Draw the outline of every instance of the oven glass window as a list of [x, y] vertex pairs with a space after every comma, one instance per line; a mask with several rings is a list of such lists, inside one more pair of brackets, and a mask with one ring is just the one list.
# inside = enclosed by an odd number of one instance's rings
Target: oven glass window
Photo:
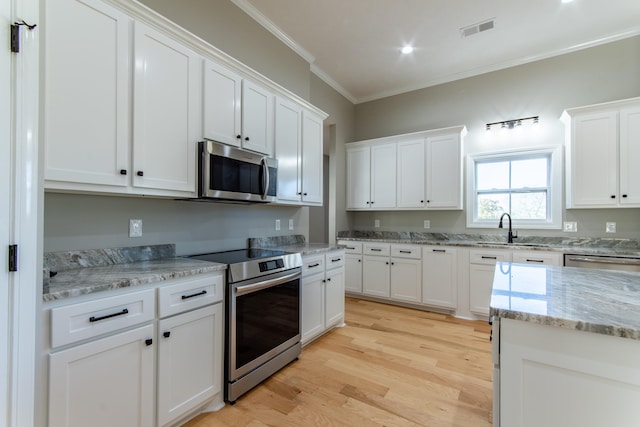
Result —
[[237, 297], [236, 302], [236, 369], [252, 361], [298, 334], [300, 330], [299, 302], [300, 294], [300, 280], [298, 279], [280, 285]]

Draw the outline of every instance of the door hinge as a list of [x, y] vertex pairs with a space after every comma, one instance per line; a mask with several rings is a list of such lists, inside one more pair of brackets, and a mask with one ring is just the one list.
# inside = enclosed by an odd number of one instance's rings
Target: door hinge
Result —
[[28, 30], [32, 30], [38, 25], [34, 24], [32, 25], [28, 24], [23, 20], [15, 23], [11, 25], [10, 38], [10, 42], [11, 52], [16, 53], [20, 52], [20, 26], [26, 26]]
[[18, 268], [18, 245], [13, 244], [15, 245], [9, 245], [9, 260], [8, 258], [9, 270], [11, 272], [16, 272]]

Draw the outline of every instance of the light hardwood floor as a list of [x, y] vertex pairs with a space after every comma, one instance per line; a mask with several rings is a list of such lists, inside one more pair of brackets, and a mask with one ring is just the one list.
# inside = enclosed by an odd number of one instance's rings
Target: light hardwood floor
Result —
[[335, 329], [304, 348], [300, 358], [242, 397], [233, 406], [228, 404], [218, 412], [201, 415], [184, 425], [190, 427], [241, 426], [457, 426], [482, 427], [491, 425], [492, 390], [491, 348], [489, 339], [490, 327], [485, 321], [467, 321], [440, 314], [347, 298], [346, 303], [346, 327]]

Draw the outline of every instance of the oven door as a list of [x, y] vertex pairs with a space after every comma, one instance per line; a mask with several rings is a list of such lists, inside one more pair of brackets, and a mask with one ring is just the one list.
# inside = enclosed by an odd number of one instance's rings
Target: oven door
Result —
[[227, 365], [228, 381], [233, 382], [299, 342], [301, 337], [300, 327], [301, 323], [300, 311], [301, 299], [301, 270], [296, 268], [294, 274], [290, 270], [270, 276], [266, 281], [263, 277], [230, 285], [228, 323], [228, 346]]
[[198, 179], [199, 191], [199, 197], [217, 199], [242, 201], [247, 202], [272, 202], [276, 200], [277, 178], [277, 160], [266, 156], [211, 141], [204, 141], [199, 143], [199, 175]]

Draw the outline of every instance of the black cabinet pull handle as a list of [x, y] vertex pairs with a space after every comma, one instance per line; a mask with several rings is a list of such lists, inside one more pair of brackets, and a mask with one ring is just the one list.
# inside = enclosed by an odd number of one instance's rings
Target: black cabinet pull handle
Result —
[[384, 263], [387, 265], [389, 265], [389, 262]]
[[152, 339], [146, 339], [145, 342], [146, 345], [148, 346], [152, 345], [153, 341]]
[[427, 200], [427, 203], [430, 203], [430, 200]]
[[627, 198], [629, 196], [627, 194], [623, 194], [622, 196], [623, 198]]
[[612, 198], [610, 199], [614, 199], [617, 197], [614, 195], [609, 196]]
[[201, 290], [203, 291], [194, 294], [188, 295], [182, 295], [181, 298], [183, 300], [199, 296], [207, 294], [207, 291], [205, 290]]
[[316, 264], [312, 264], [308, 265], [308, 268], [312, 268], [320, 266], [320, 264], [318, 263], [314, 263]]
[[306, 196], [309, 194], [305, 192], [304, 191], [303, 195]]
[[531, 259], [526, 259], [527, 262], [532, 262], [541, 263], [545, 262], [543, 260]]
[[327, 281], [331, 281], [331, 278], [327, 278]]
[[251, 139], [248, 137], [249, 136], [245, 137], [245, 141], [249, 141]]
[[413, 251], [406, 250], [401, 250], [399, 251], [400, 253], [411, 254], [412, 252]]
[[142, 171], [138, 171], [137, 174], [137, 176], [141, 176], [140, 177], [144, 176], [144, 172]]
[[89, 319], [90, 322], [95, 322], [99, 321], [104, 320], [118, 316], [125, 315], [129, 313], [128, 309], [126, 308], [122, 310], [122, 311], [103, 316], [98, 317], [92, 316]]
[[480, 258], [485, 259], [494, 259], [495, 261], [496, 257], [496, 256], [483, 256]]
[[348, 247], [347, 245], [346, 249], [353, 250], [357, 249], [354, 247]]
[[338, 262], [342, 260], [342, 258], [335, 258], [330, 260], [332, 261], [330, 262]]
[[420, 203], [424, 203], [424, 200], [421, 200]]
[[374, 248], [369, 249], [373, 252], [381, 252], [382, 250], [383, 249], [375, 248]]
[[167, 338], [170, 337], [171, 333], [170, 331], [166, 331], [163, 333], [163, 337]]
[[127, 175], [127, 170], [125, 169], [121, 169], [120, 172], [121, 175]]
[[358, 262], [362, 262], [361, 259], [358, 259]]
[[239, 133], [236, 137], [237, 139], [241, 139], [241, 135]]
[[439, 252], [444, 253], [447, 251], [444, 249], [432, 249], [432, 252]]

